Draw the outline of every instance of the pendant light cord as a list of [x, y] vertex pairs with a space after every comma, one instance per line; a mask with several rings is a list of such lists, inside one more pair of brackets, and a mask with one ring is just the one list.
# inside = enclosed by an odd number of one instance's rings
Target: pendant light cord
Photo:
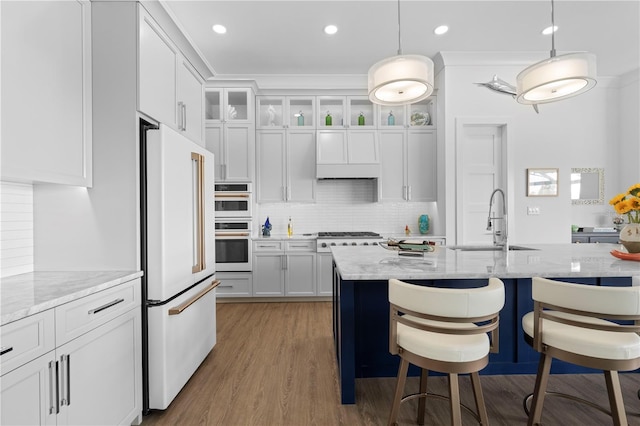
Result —
[[551, 0], [551, 19], [552, 25], [551, 29], [552, 41], [552, 48], [550, 52], [550, 57], [553, 57], [552, 58], [556, 56], [555, 43], [555, 32], [556, 30], [554, 18], [554, 0]]
[[398, 0], [397, 8], [398, 10], [397, 14], [398, 22], [398, 55], [402, 55], [401, 38], [401, 32], [400, 13], [400, 0]]

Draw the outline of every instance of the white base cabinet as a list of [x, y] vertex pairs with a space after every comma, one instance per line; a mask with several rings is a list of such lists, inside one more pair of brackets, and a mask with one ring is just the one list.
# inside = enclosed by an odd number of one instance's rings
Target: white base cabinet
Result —
[[220, 281], [220, 285], [216, 288], [218, 298], [233, 297], [251, 297], [253, 293], [253, 276], [252, 272], [216, 272], [216, 278]]
[[316, 296], [316, 264], [315, 241], [297, 240], [268, 240], [266, 241], [254, 241], [253, 256], [253, 272], [254, 296], [299, 296]]
[[317, 260], [317, 285], [318, 287], [317, 296], [333, 296], [333, 258], [331, 253], [317, 253], [316, 262]]
[[[82, 425], [95, 424], [128, 425], [141, 420], [142, 400], [140, 279], [102, 291], [43, 312], [2, 326], [2, 343], [4, 354], [0, 359], [2, 370], [0, 402], [1, 406], [0, 423], [8, 425]], [[49, 344], [39, 345], [39, 338], [46, 342], [55, 342], [55, 349], [39, 354], [49, 348]]]

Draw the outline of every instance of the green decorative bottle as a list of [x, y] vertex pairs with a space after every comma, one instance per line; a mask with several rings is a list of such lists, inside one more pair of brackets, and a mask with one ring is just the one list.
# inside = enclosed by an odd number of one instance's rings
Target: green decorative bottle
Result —
[[329, 111], [328, 110], [325, 120], [325, 125], [327, 126], [331, 126], [332, 124], [332, 117]]
[[358, 125], [361, 126], [365, 125], [365, 117], [362, 112], [361, 112], [358, 118]]
[[304, 126], [304, 116], [302, 111], [300, 111], [298, 116], [297, 118], [297, 122], [298, 126]]
[[395, 118], [392, 112], [392, 111], [389, 112], [388, 121], [388, 125], [391, 126], [395, 125]]

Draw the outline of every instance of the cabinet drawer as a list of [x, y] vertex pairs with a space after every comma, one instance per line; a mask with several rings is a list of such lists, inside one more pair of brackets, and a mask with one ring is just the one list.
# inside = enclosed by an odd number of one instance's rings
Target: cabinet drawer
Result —
[[220, 273], [216, 273], [216, 277], [222, 282], [220, 284], [216, 289], [218, 297], [247, 297], [252, 295], [252, 273], [244, 273], [238, 272], [236, 273], [231, 273], [228, 275]]
[[105, 323], [130, 310], [140, 306], [140, 278], [123, 284], [62, 305], [55, 309], [56, 331], [56, 345], [61, 345]]
[[254, 252], [263, 252], [284, 251], [284, 242], [280, 240], [272, 240], [268, 241], [254, 241]]
[[301, 240], [299, 241], [285, 241], [285, 250], [289, 252], [290, 251], [309, 251], [316, 252], [316, 241], [312, 240]]
[[54, 349], [55, 345], [54, 314], [54, 310], [50, 309], [39, 313], [2, 326], [0, 344], [3, 353], [0, 357], [0, 376]]
[[611, 243], [615, 244], [619, 243], [619, 237], [617, 236], [591, 236], [588, 240], [592, 243]]

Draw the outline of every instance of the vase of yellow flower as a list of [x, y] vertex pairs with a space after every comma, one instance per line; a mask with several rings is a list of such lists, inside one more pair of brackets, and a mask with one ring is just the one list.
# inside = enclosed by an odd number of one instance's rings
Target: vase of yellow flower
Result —
[[623, 227], [620, 232], [620, 242], [626, 248], [629, 253], [640, 253], [640, 182], [630, 187], [626, 193], [618, 194], [608, 202], [614, 207], [617, 214], [622, 215], [626, 215], [629, 223]]

